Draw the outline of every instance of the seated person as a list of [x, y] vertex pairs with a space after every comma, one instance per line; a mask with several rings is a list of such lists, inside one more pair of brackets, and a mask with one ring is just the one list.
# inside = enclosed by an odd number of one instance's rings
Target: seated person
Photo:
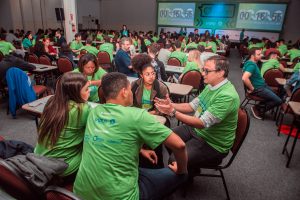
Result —
[[67, 57], [72, 63], [73, 67], [73, 69], [76, 65], [74, 61], [74, 55], [68, 44], [65, 42], [61, 44], [61, 47], [59, 53], [59, 57]]
[[167, 81], [167, 75], [165, 71], [165, 67], [163, 62], [161, 62], [158, 58], [158, 54], [160, 50], [160, 46], [156, 43], [153, 43], [149, 46], [148, 51], [148, 55], [152, 58], [152, 62], [151, 63], [154, 67], [157, 79], [163, 81]]
[[7, 85], [6, 80], [6, 73], [8, 69], [12, 67], [16, 67], [22, 70], [27, 71], [32, 71], [37, 68], [32, 64], [29, 63], [25, 61], [24, 60], [25, 53], [21, 50], [17, 49], [13, 54], [5, 56], [1, 62], [0, 63], [0, 85], [5, 86]]
[[39, 41], [38, 40], [34, 47], [34, 54], [38, 57], [40, 57], [44, 55], [48, 57], [51, 61], [55, 61], [56, 59], [56, 55], [52, 55], [46, 52], [45, 47], [43, 42]]
[[290, 62], [293, 62], [294, 59], [298, 57], [300, 57], [300, 49], [298, 49], [296, 45], [292, 45], [294, 46], [289, 50], [288, 49], [287, 55], [290, 56]]
[[24, 49], [28, 49], [33, 46], [32, 41], [33, 37], [31, 31], [28, 31], [25, 35], [23, 41], [22, 40], [22, 45]]
[[[249, 50], [250, 60], [246, 61], [243, 67], [243, 73], [242, 80], [248, 90], [248, 92], [255, 96], [261, 97], [261, 98], [265, 99], [266, 108], [265, 112], [266, 111], [270, 110], [277, 106], [279, 106], [282, 102], [282, 100], [274, 93], [270, 87], [268, 87], [261, 75], [260, 71], [257, 65], [257, 62], [261, 60], [262, 54], [262, 50], [259, 48], [255, 47]], [[260, 110], [260, 106], [254, 105], [256, 106], [251, 107], [251, 111], [252, 111], [254, 117], [258, 119], [262, 119]]]
[[167, 65], [168, 61], [169, 57], [170, 59], [170, 53], [171, 55], [172, 48], [171, 44], [167, 43], [169, 44], [165, 44], [164, 47], [165, 48], [161, 48], [157, 57], [159, 61], [160, 59], [161, 63], [162, 61], [164, 65]]
[[124, 37], [121, 40], [121, 50], [120, 48], [115, 56], [115, 63], [118, 70], [120, 72], [127, 75], [127, 76], [136, 77], [137, 77], [137, 75], [135, 71], [134, 73], [131, 63], [131, 59], [129, 53], [131, 42], [130, 38]]
[[79, 73], [68, 72], [63, 75], [56, 85], [55, 95], [51, 97], [46, 104], [39, 124], [38, 137], [38, 142], [34, 151], [37, 154], [49, 157], [58, 158], [63, 158], [65, 162], [69, 165], [63, 174], [66, 178], [68, 182], [74, 180], [81, 161], [82, 147], [84, 137], [84, 133], [87, 121], [88, 115], [90, 111], [90, 107], [86, 102], [89, 96], [89, 83], [83, 75]]
[[279, 69], [284, 72], [285, 68], [278, 60], [278, 53], [273, 51], [274, 52], [269, 52], [268, 56], [267, 54], [267, 59], [269, 59], [265, 62], [263, 62], [261, 70], [261, 76], [263, 77], [265, 72], [269, 70], [270, 69]]
[[86, 41], [86, 45], [81, 47], [80, 49], [79, 47], [79, 53], [81, 50], [85, 50], [89, 53], [92, 54], [97, 57], [97, 55], [99, 51], [96, 47], [92, 46], [92, 42], [93, 42], [89, 37]]
[[56, 43], [57, 46], [61, 46], [63, 43], [67, 43], [65, 38], [63, 38], [65, 37], [61, 35], [61, 31], [59, 30], [58, 29], [55, 33]]
[[181, 79], [185, 73], [189, 72], [190, 71], [195, 70], [200, 71], [201, 64], [200, 59], [200, 55], [201, 55], [200, 51], [199, 51], [195, 49], [196, 50], [193, 50], [189, 51], [188, 56], [188, 61], [182, 73], [179, 77], [179, 80], [181, 80]]
[[288, 51], [287, 45], [283, 42], [285, 42], [284, 39], [280, 39], [280, 40], [276, 42], [277, 48], [282, 56], [284, 56]]
[[186, 46], [185, 49], [187, 50], [191, 48], [192, 49], [197, 49], [198, 45], [195, 41], [196, 40], [195, 37], [189, 37], [189, 42]]
[[298, 89], [300, 88], [300, 69], [297, 70], [299, 71], [295, 71], [291, 77], [287, 81], [285, 85], [284, 86], [285, 89], [288, 97], [291, 97], [294, 92]]
[[97, 58], [92, 54], [87, 53], [81, 57], [80, 58], [78, 64], [78, 68], [77, 68], [72, 72], [80, 72], [85, 76], [86, 76], [90, 84], [89, 85], [90, 95], [88, 101], [97, 102], [99, 101], [98, 93], [98, 89], [100, 85], [101, 87], [101, 80], [102, 76], [107, 72], [99, 66], [97, 60]]
[[139, 54], [134, 57], [133, 56], [132, 63], [133, 69], [138, 72], [141, 78], [133, 82], [132, 83], [133, 101], [133, 105], [136, 107], [142, 108], [147, 110], [148, 111], [153, 114], [158, 114], [154, 108], [154, 103], [153, 101], [155, 97], [161, 98], [165, 98], [168, 93], [168, 89], [167, 88], [163, 83], [156, 79], [156, 73], [153, 66], [151, 65], [152, 59], [151, 57], [145, 54]]
[[[206, 60], [205, 65], [202, 69], [202, 75], [206, 86], [199, 96], [189, 103], [172, 103], [170, 99], [155, 99], [155, 106], [159, 111], [177, 119], [183, 122], [184, 124], [173, 129], [174, 132], [177, 133], [186, 144], [188, 156], [188, 168], [190, 174], [197, 168], [210, 165], [213, 166], [219, 165], [229, 152], [233, 145], [235, 138], [235, 133], [237, 125], [238, 113], [240, 102], [239, 96], [233, 84], [227, 79], [229, 71], [229, 62], [224, 56], [212, 56]], [[188, 115], [188, 113], [195, 112], [194, 116]]]
[[113, 56], [114, 46], [112, 43], [112, 41], [113, 39], [107, 36], [105, 36], [104, 39], [105, 43], [101, 44], [99, 50], [99, 51], [103, 51], [108, 53], [110, 57], [111, 62], [113, 60]]
[[46, 53], [50, 55], [55, 56], [57, 55], [57, 52], [55, 48], [52, 47], [54, 46], [50, 45], [50, 39], [48, 38], [44, 38], [43, 41], [44, 46], [45, 50]]
[[99, 30], [98, 32], [97, 30], [96, 40], [99, 41], [103, 41], [103, 34], [101, 30]]
[[176, 49], [177, 50], [173, 51], [170, 55], [170, 58], [176, 58], [180, 61], [181, 65], [181, 66], [185, 66], [185, 65], [187, 61], [187, 57], [186, 53], [182, 52], [181, 49], [181, 42], [177, 40], [176, 40], [174, 44]]
[[76, 33], [75, 35], [75, 39], [71, 42], [70, 47], [75, 54], [78, 54], [79, 52], [79, 50], [83, 45], [81, 41], [81, 35], [80, 33]]
[[[93, 109], [90, 114], [85, 133], [85, 137], [83, 147], [82, 160], [76, 178], [74, 185], [74, 193], [83, 199], [103, 199], [107, 200], [120, 199], [161, 199], [172, 192], [182, 183], [186, 180], [186, 165], [187, 159], [185, 145], [183, 141], [174, 133], [168, 128], [156, 121], [155, 118], [146, 111], [142, 109], [131, 107], [133, 100], [131, 86], [125, 74], [113, 72], [105, 75], [102, 79], [102, 88], [106, 100], [106, 104], [102, 104]], [[154, 163], [156, 163], [156, 156], [153, 150], [147, 150], [140, 148], [145, 144], [153, 149], [162, 143], [173, 151], [178, 165], [169, 165], [169, 168], [155, 169], [138, 168], [139, 157], [139, 152]]]
[[214, 53], [216, 53], [217, 49], [217, 45], [215, 41], [214, 41], [210, 38], [205, 42], [207, 43], [205, 48], [206, 50], [210, 50]]
[[2, 33], [0, 35], [0, 53], [1, 51], [4, 56], [9, 54], [11, 52], [16, 50], [16, 49], [13, 45], [12, 43], [5, 41], [6, 36]]

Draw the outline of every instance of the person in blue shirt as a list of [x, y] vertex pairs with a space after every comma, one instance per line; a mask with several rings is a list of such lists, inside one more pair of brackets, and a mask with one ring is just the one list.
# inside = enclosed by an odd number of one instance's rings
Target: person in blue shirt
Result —
[[131, 63], [131, 59], [129, 53], [131, 43], [131, 39], [127, 37], [123, 37], [121, 40], [121, 48], [117, 53], [114, 60], [117, 68], [119, 72], [127, 75], [128, 76], [134, 77], [138, 77], [136, 72], [134, 72]]
[[[295, 72], [294, 73], [291, 77], [291, 78], [287, 80], [286, 85], [285, 83], [284, 87], [286, 91], [288, 96], [292, 96], [292, 92], [293, 94], [299, 87], [300, 89], [300, 70], [299, 70]], [[294, 86], [292, 91], [291, 89], [292, 85], [293, 87]]]
[[120, 32], [121, 37], [129, 37], [129, 30], [128, 30], [126, 25], [123, 25], [122, 30]]

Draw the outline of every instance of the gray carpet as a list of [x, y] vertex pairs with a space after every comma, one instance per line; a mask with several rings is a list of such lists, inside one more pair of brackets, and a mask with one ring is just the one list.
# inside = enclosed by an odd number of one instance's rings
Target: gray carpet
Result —
[[[271, 120], [271, 115], [267, 115], [267, 119], [263, 121], [255, 119], [251, 116], [251, 123], [248, 135], [236, 158], [230, 167], [224, 171], [231, 199], [252, 200], [261, 200], [265, 199], [280, 200], [286, 199], [291, 200], [300, 199], [300, 158], [300, 144], [296, 145], [294, 155], [289, 168], [284, 167], [288, 158], [280, 153], [287, 136], [283, 135], [277, 136], [277, 132], [275, 122]], [[3, 101], [0, 105], [0, 134], [7, 139], [11, 139], [24, 141], [32, 145], [36, 144], [36, 130], [35, 123], [32, 117], [20, 109], [17, 113], [17, 119], [12, 119], [11, 116], [6, 115], [6, 105]], [[180, 190], [173, 195], [173, 199], [202, 199], [213, 200], [226, 199], [225, 193], [221, 179], [215, 178], [199, 177], [195, 179], [193, 186], [189, 188], [187, 198], [182, 198]], [[230, 73], [229, 78], [235, 86], [240, 95], [241, 101], [244, 97], [241, 79], [240, 59], [236, 49], [232, 49], [230, 57]]]

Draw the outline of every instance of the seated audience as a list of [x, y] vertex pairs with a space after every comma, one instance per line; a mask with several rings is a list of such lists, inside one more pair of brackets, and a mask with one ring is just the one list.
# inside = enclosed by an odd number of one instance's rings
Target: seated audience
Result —
[[283, 42], [285, 42], [285, 40], [281, 39], [280, 40], [276, 42], [277, 46], [277, 48], [282, 56], [284, 56], [288, 51], [287, 45]]
[[[242, 79], [244, 83], [248, 90], [248, 92], [255, 96], [261, 97], [265, 100], [266, 108], [265, 112], [266, 111], [270, 110], [275, 107], [280, 105], [283, 101], [274, 93], [270, 87], [268, 87], [261, 75], [259, 68], [256, 63], [261, 60], [262, 54], [262, 50], [259, 48], [255, 47], [249, 50], [250, 60], [246, 61], [243, 67], [243, 74]], [[258, 119], [262, 119], [261, 115], [260, 106], [256, 105], [252, 107], [251, 108], [254, 117]]]
[[167, 81], [167, 75], [165, 71], [165, 67], [163, 62], [161, 62], [158, 58], [158, 54], [160, 50], [160, 46], [156, 43], [153, 43], [149, 46], [148, 51], [148, 55], [152, 58], [152, 62], [151, 62], [155, 70], [156, 76], [157, 79], [163, 81]]
[[20, 38], [16, 37], [16, 36], [13, 31], [14, 30], [9, 30], [9, 33], [6, 34], [6, 38], [5, 39], [6, 41], [11, 43], [16, 42], [21, 42], [22, 40]]
[[269, 52], [268, 57], [267, 55], [268, 60], [265, 62], [263, 62], [261, 70], [261, 76], [263, 77], [265, 72], [269, 70], [270, 69], [281, 69], [279, 70], [284, 71], [285, 69], [283, 65], [278, 61], [278, 53], [276, 52]]
[[16, 49], [13, 45], [12, 43], [5, 41], [6, 36], [4, 35], [6, 34], [0, 33], [0, 53], [1, 51], [4, 56], [9, 54], [11, 52], [16, 50]]
[[33, 46], [32, 41], [33, 37], [32, 36], [31, 31], [28, 31], [25, 35], [23, 40], [22, 43], [24, 49], [28, 49]]
[[113, 60], [113, 56], [114, 46], [112, 43], [112, 38], [111, 38], [107, 36], [105, 36], [104, 39], [105, 42], [102, 44], [100, 46], [99, 50], [102, 51], [107, 52], [109, 54], [111, 62]]
[[67, 43], [65, 38], [63, 38], [65, 37], [61, 35], [61, 31], [59, 30], [58, 29], [55, 33], [56, 43], [57, 46], [61, 46], [63, 43]]
[[[227, 156], [234, 142], [238, 116], [238, 111], [240, 103], [239, 96], [233, 84], [227, 79], [229, 71], [229, 63], [225, 57], [219, 56], [212, 56], [206, 60], [204, 67], [202, 69], [202, 75], [206, 86], [199, 96], [189, 103], [172, 103], [170, 99], [155, 99], [155, 106], [159, 111], [177, 119], [185, 124], [172, 129], [176, 133], [177, 133], [186, 144], [188, 156], [188, 167], [189, 173], [192, 173], [194, 169], [208, 165], [215, 166], [221, 163], [223, 159]], [[186, 113], [191, 113], [195, 112], [194, 116], [189, 115]]]
[[129, 53], [129, 51], [131, 43], [130, 38], [126, 37], [123, 37], [121, 40], [121, 50], [120, 48], [114, 58], [116, 66], [119, 72], [128, 75], [126, 76], [137, 77], [137, 75], [135, 71], [134, 73], [131, 63], [131, 59]]
[[73, 52], [72, 51], [67, 43], [62, 43], [61, 46], [59, 53], [59, 57], [67, 57], [72, 63], [73, 67], [73, 69], [76, 65], [73, 58], [74, 56]]
[[[112, 72], [105, 75], [102, 80], [102, 87], [104, 95], [106, 99], [106, 104], [99, 105], [91, 111], [85, 133], [82, 157], [82, 161], [78, 171], [74, 185], [74, 192], [83, 199], [161, 199], [172, 192], [182, 183], [186, 180], [186, 165], [187, 159], [185, 145], [183, 141], [174, 133], [168, 128], [161, 124], [151, 115], [146, 111], [142, 109], [131, 107], [133, 100], [130, 83], [124, 74], [116, 72]], [[142, 149], [141, 146], [144, 144], [154, 149], [161, 143], [173, 151], [178, 165], [169, 165], [169, 168], [155, 169], [138, 168], [138, 159], [139, 153], [149, 159], [152, 163], [156, 163], [157, 158], [154, 151]]]
[[293, 62], [294, 59], [298, 57], [300, 57], [300, 48], [299, 50], [295, 44], [290, 50], [288, 50], [287, 54], [290, 58], [290, 62]]
[[30, 64], [24, 60], [25, 53], [21, 50], [16, 50], [13, 54], [5, 56], [3, 60], [0, 63], [0, 85], [7, 85], [6, 82], [6, 73], [8, 69], [12, 67], [16, 67], [22, 70], [27, 71], [32, 71], [37, 68], [34, 65]]
[[186, 53], [182, 52], [181, 49], [181, 42], [177, 40], [176, 40], [174, 44], [176, 49], [177, 50], [173, 51], [170, 55], [170, 58], [176, 58], [180, 61], [181, 65], [181, 66], [185, 66], [186, 62], [187, 62], [187, 58]]
[[89, 53], [92, 54], [97, 57], [97, 55], [99, 51], [96, 47], [92, 46], [93, 41], [89, 38], [86, 40], [86, 45], [81, 47], [80, 49], [79, 47], [79, 51], [84, 50], [85, 50]]
[[46, 104], [39, 124], [38, 133], [38, 142], [35, 148], [35, 153], [44, 156], [56, 158], [62, 158], [69, 165], [62, 175], [71, 181], [74, 180], [81, 161], [82, 145], [84, 138], [84, 133], [88, 117], [90, 111], [90, 107], [86, 102], [89, 96], [89, 83], [83, 75], [79, 73], [68, 72], [63, 75], [56, 85], [55, 95], [51, 97]]
[[57, 55], [57, 52], [55, 48], [52, 47], [54, 46], [50, 45], [50, 39], [48, 38], [44, 38], [43, 41], [45, 52], [50, 55], [55, 56]]
[[300, 88], [300, 69], [298, 69], [298, 70], [294, 72], [292, 76], [289, 78], [284, 86], [285, 89], [287, 94], [289, 97], [292, 96], [292, 92], [293, 93], [298, 89]]
[[98, 89], [101, 84], [101, 80], [102, 76], [107, 72], [99, 66], [97, 60], [97, 58], [92, 54], [87, 53], [81, 57], [78, 63], [78, 68], [75, 69], [74, 72], [79, 72], [85, 75], [86, 76], [89, 82], [89, 85], [90, 95], [88, 100], [94, 102], [98, 102], [99, 100], [98, 93]]
[[76, 33], [75, 35], [75, 39], [71, 42], [70, 47], [74, 53], [78, 54], [79, 52], [79, 50], [82, 46], [83, 48], [83, 45], [81, 41], [81, 35], [80, 33]]
[[184, 74], [188, 72], [193, 70], [200, 71], [200, 67], [202, 67], [201, 65], [200, 58], [201, 52], [196, 49], [194, 50], [189, 51], [188, 56], [188, 61], [182, 73], [179, 78], [179, 81], [183, 76]]
[[52, 61], [55, 61], [56, 59], [56, 55], [50, 55], [50, 54], [46, 52], [45, 47], [43, 42], [39, 41], [37, 41], [36, 45], [34, 47], [34, 54], [38, 57], [45, 55], [46, 56]]
[[162, 61], [164, 65], [167, 65], [169, 59], [171, 54], [172, 49], [171, 44], [167, 43], [169, 44], [165, 44], [164, 47], [165, 48], [161, 48], [157, 57], [159, 61], [160, 59], [161, 63]]

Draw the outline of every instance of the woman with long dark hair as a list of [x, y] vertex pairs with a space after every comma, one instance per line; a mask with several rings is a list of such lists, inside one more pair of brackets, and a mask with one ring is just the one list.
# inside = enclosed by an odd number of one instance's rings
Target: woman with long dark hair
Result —
[[38, 132], [38, 142], [35, 148], [35, 153], [49, 157], [58, 158], [63, 158], [65, 162], [70, 166], [64, 171], [63, 176], [75, 177], [81, 160], [82, 146], [87, 118], [91, 107], [86, 103], [89, 96], [89, 83], [84, 75], [79, 73], [69, 72], [63, 75], [56, 85], [56, 94], [50, 98], [45, 106], [39, 125]]

